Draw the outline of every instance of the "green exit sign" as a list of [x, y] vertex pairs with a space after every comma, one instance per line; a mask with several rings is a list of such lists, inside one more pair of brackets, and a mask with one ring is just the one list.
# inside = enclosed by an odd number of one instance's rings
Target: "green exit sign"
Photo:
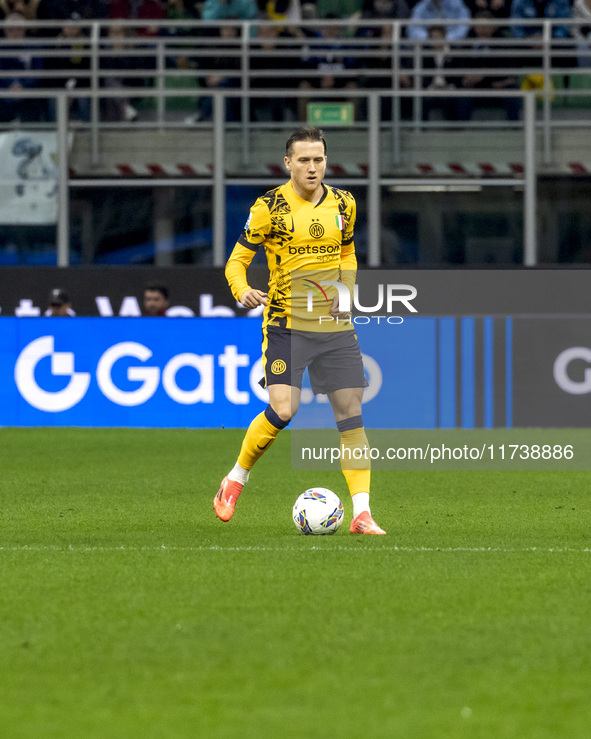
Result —
[[309, 124], [327, 126], [341, 126], [352, 125], [354, 118], [354, 107], [353, 103], [307, 103], [307, 119]]

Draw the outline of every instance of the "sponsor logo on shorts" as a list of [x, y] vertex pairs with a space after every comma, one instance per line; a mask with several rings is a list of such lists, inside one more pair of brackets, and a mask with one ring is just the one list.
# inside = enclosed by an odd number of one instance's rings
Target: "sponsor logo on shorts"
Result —
[[285, 361], [280, 359], [277, 359], [272, 363], [271, 368], [271, 372], [276, 375], [279, 375], [285, 372], [287, 368]]

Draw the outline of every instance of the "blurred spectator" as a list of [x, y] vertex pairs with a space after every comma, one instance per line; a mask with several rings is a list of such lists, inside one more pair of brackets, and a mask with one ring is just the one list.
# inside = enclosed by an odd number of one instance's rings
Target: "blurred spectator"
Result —
[[185, 40], [198, 34], [196, 26], [177, 25], [177, 21], [195, 21], [200, 17], [190, 0], [166, 0], [165, 5], [165, 9], [166, 19], [172, 23], [163, 33], [175, 39], [178, 39], [181, 52], [179, 56], [167, 58], [167, 66], [185, 70], [191, 68], [193, 63], [189, 58], [190, 47], [181, 42], [181, 39]]
[[[149, 21], [150, 20], [163, 20], [165, 17], [165, 11], [162, 3], [158, 0], [111, 0], [110, 5], [109, 17], [112, 19]], [[143, 25], [138, 27], [136, 32], [138, 36], [154, 36], [158, 35], [158, 26]]]
[[[109, 15], [110, 19], [144, 21], [143, 25], [133, 27], [127, 26], [127, 33], [148, 40], [152, 39], [160, 33], [159, 27], [154, 25], [146, 25], [149, 20], [163, 20], [165, 16], [164, 6], [160, 0], [111, 0]], [[135, 43], [133, 47], [134, 51], [149, 50], [145, 57], [137, 55], [133, 57], [134, 67], [148, 72], [156, 69], [157, 64], [156, 49], [152, 43], [140, 44]], [[152, 76], [147, 76], [143, 78], [129, 78], [129, 85], [140, 88], [153, 85], [154, 81]]]
[[[193, 3], [188, 0], [166, 0], [165, 5], [165, 18], [170, 21], [181, 21], [198, 20], [200, 16]], [[167, 34], [177, 36], [189, 36], [196, 35], [196, 29], [184, 26], [170, 27]]]
[[576, 25], [571, 26], [571, 30], [572, 34], [577, 41], [579, 56], [578, 58], [580, 66], [591, 66], [591, 0], [575, 0], [572, 9], [572, 18], [577, 21]]
[[[301, 6], [301, 11], [302, 21], [318, 21], [317, 8], [316, 3], [304, 2]], [[320, 35], [317, 29], [317, 26], [312, 24], [301, 26], [299, 30], [299, 35], [303, 37], [315, 38]]]
[[[87, 21], [95, 19], [103, 19], [108, 17], [110, 0], [29, 0], [28, 5], [32, 9], [37, 20], [46, 21], [60, 21], [69, 20], [75, 14], [80, 19]], [[38, 28], [36, 35], [46, 37], [54, 37], [59, 35], [61, 31], [60, 24], [50, 27]]]
[[[423, 75], [422, 80], [423, 89], [433, 91], [444, 91], [456, 88], [457, 76], [453, 73], [454, 65], [453, 59], [450, 55], [449, 47], [446, 41], [446, 29], [442, 26], [431, 26], [428, 30], [428, 40], [424, 46], [424, 54], [422, 58], [422, 69], [432, 74]], [[435, 109], [441, 109], [446, 120], [456, 120], [458, 115], [457, 106], [457, 98], [451, 97], [437, 97], [423, 97], [423, 119], [429, 121], [431, 112]]]
[[[60, 0], [37, 0], [35, 14], [37, 20], [44, 21], [60, 21], [64, 19], [64, 16], [60, 10]], [[37, 29], [36, 35], [42, 37], [55, 37], [60, 33], [61, 27], [59, 23], [55, 23], [52, 27], [45, 27]]]
[[261, 9], [270, 20], [286, 20], [287, 30], [291, 36], [301, 38], [311, 35], [299, 26], [303, 18], [300, 0], [259, 0], [259, 5], [265, 5]]
[[203, 21], [222, 20], [237, 18], [244, 20], [253, 20], [257, 18], [259, 14], [255, 0], [206, 0], [205, 4], [202, 11], [202, 17]]
[[[571, 9], [569, 0], [513, 0], [511, 7], [511, 19], [549, 19], [570, 18]], [[536, 25], [513, 25], [512, 30], [514, 37], [529, 42], [534, 53], [530, 58], [520, 60], [524, 66], [543, 68], [543, 27]], [[576, 59], [574, 55], [569, 57], [561, 56], [556, 57], [552, 56], [550, 62], [553, 67], [567, 68], [576, 66]], [[552, 39], [570, 39], [570, 30], [568, 25], [552, 24]], [[536, 89], [540, 75], [530, 74], [524, 81], [524, 89], [529, 89], [530, 84]], [[566, 74], [563, 81], [566, 88], [569, 83], [569, 78]], [[560, 50], [567, 50], [569, 46], [563, 45]], [[542, 87], [545, 87], [542, 74]], [[550, 80], [550, 88], [553, 80]]]
[[[205, 93], [209, 90], [235, 88], [240, 88], [240, 79], [241, 59], [239, 53], [241, 47], [239, 42], [240, 26], [223, 25], [216, 29], [224, 43], [218, 48], [224, 52], [212, 57], [203, 57], [198, 65], [212, 73], [200, 77], [200, 84]], [[211, 121], [213, 116], [213, 98], [204, 95], [199, 98], [197, 113], [184, 119], [186, 124], [193, 124], [202, 121]], [[240, 120], [241, 103], [239, 98], [230, 97], [226, 99], [226, 121], [233, 122]], [[237, 39], [235, 44], [230, 43], [232, 39]], [[233, 76], [227, 73], [234, 72]]]
[[[457, 57], [456, 62], [457, 66], [473, 70], [472, 73], [464, 75], [461, 80], [461, 88], [465, 90], [500, 90], [519, 89], [518, 80], [514, 75], [503, 74], [503, 70], [517, 65], [506, 45], [501, 47], [493, 41], [503, 36], [501, 29], [489, 23], [475, 23], [472, 27], [469, 35], [474, 41], [473, 45], [465, 48], [475, 55], [468, 57]], [[501, 107], [505, 110], [508, 119], [514, 121], [519, 119], [521, 103], [520, 98], [458, 98], [458, 117], [463, 120], [469, 120], [474, 108], [483, 106], [488, 107]], [[490, 21], [495, 17], [487, 10], [476, 13], [475, 21]], [[498, 70], [498, 74], [490, 73]]]
[[[372, 70], [371, 74], [361, 82], [362, 86], [372, 89], [392, 89], [393, 69], [392, 41], [393, 37], [393, 20], [407, 20], [410, 16], [410, 9], [406, 0], [368, 0], [361, 16], [361, 20], [374, 20], [379, 24], [375, 26], [359, 26], [356, 31], [355, 36], [360, 38], [379, 39], [382, 43], [376, 46], [376, 42], [365, 48], [375, 53], [379, 51], [383, 52], [378, 56], [372, 56], [361, 61], [361, 67]], [[402, 53], [399, 59], [400, 71], [405, 69], [409, 71], [412, 66], [412, 60], [410, 50], [406, 47], [402, 47]], [[392, 98], [381, 98], [381, 119], [391, 119]], [[412, 100], [408, 98], [401, 98], [401, 105], [402, 116], [408, 116], [412, 107]], [[399, 88], [406, 89], [411, 87], [411, 80], [408, 74], [401, 73], [399, 77]], [[365, 101], [361, 100], [360, 104], [364, 105]]]
[[271, 20], [285, 20], [289, 23], [298, 24], [302, 19], [302, 10], [300, 0], [259, 0], [258, 4], [260, 11], [266, 13]]
[[[129, 36], [129, 28], [122, 25], [112, 25], [107, 28], [107, 39], [104, 44], [100, 59], [100, 68], [105, 72], [112, 71], [118, 73], [111, 76], [103, 74], [101, 79], [104, 87], [108, 89], [123, 89], [126, 85], [126, 79], [124, 73], [138, 67], [137, 58], [124, 54], [133, 47], [125, 43], [125, 39]], [[137, 110], [132, 106], [128, 97], [112, 97], [103, 100], [104, 116], [107, 121], [126, 121], [130, 122], [136, 119], [138, 115]]]
[[[570, 18], [571, 12], [569, 0], [512, 0], [510, 17], [515, 20], [545, 19]], [[530, 25], [512, 25], [513, 35], [518, 38], [542, 38], [542, 26]], [[568, 25], [553, 24], [552, 29], [552, 38], [568, 38], [570, 34]]]
[[[165, 16], [168, 21], [186, 21], [199, 19], [199, 15], [190, 0], [166, 0], [165, 5]], [[177, 36], [188, 36], [195, 35], [195, 29], [183, 26], [170, 27], [167, 34]]]
[[[11, 56], [0, 56], [0, 89], [15, 91], [35, 88], [39, 86], [39, 80], [34, 77], [26, 76], [22, 73], [39, 72], [43, 69], [43, 60], [38, 49], [36, 50], [26, 39], [26, 21], [23, 15], [19, 13], [10, 13], [2, 23], [5, 41], [2, 45], [5, 51], [10, 51]], [[34, 121], [44, 118], [45, 101], [36, 99], [1, 98], [0, 103], [0, 121]]]
[[36, 0], [0, 0], [0, 20], [4, 20], [8, 16], [13, 13], [19, 13], [27, 20], [34, 20], [36, 16], [36, 8], [37, 4]]
[[317, 11], [317, 7], [315, 2], [308, 2], [304, 0], [301, 5], [302, 20], [308, 20], [310, 21], [318, 19]]
[[[280, 27], [276, 24], [266, 24], [258, 25], [257, 40], [253, 42], [250, 63], [251, 72], [260, 74], [251, 77], [251, 90], [288, 89], [295, 89], [296, 83], [293, 75], [276, 75], [277, 72], [292, 72], [297, 66], [297, 62], [293, 55], [300, 52], [290, 46], [282, 46], [276, 42], [280, 34]], [[260, 122], [296, 120], [296, 102], [294, 98], [251, 98], [251, 111], [253, 119]], [[268, 15], [260, 20], [268, 21]], [[284, 30], [283, 37], [290, 36]]]
[[410, 9], [406, 0], [372, 0], [368, 8], [364, 10], [361, 16], [361, 20], [376, 20], [377, 26], [359, 26], [355, 34], [358, 37], [378, 38], [383, 36], [384, 23], [394, 20], [404, 20], [410, 18]]
[[363, 0], [316, 0], [315, 4], [317, 8], [317, 12], [318, 18], [325, 18], [332, 14], [336, 14], [341, 18], [358, 18], [364, 8], [364, 4]]
[[511, 0], [465, 0], [467, 6], [472, 16], [475, 17], [477, 13], [484, 11], [488, 11], [496, 18], [508, 18], [511, 10]]
[[[79, 24], [80, 18], [76, 12], [70, 18], [70, 23], [64, 25], [61, 32], [57, 38], [62, 39], [65, 43], [59, 47], [61, 53], [59, 57], [48, 58], [46, 68], [64, 73], [51, 82], [51, 87], [65, 88], [70, 91], [90, 88], [90, 48], [88, 38], [84, 35], [83, 27]], [[70, 118], [85, 121], [90, 121], [90, 98], [71, 97], [70, 102]], [[55, 100], [50, 98], [51, 119], [55, 121]]]
[[[315, 42], [309, 49], [309, 56], [302, 60], [301, 69], [316, 72], [315, 76], [310, 76], [301, 80], [298, 86], [300, 90], [336, 90], [355, 89], [357, 85], [356, 77], [352, 74], [345, 74], [353, 71], [356, 65], [356, 60], [352, 55], [351, 47], [342, 41], [343, 27], [329, 22], [322, 25], [320, 29], [320, 37], [325, 43]], [[299, 109], [298, 116], [301, 121], [306, 119], [306, 106], [313, 98], [302, 98], [299, 102]], [[338, 99], [331, 97], [329, 102], [339, 102], [347, 99], [342, 97]], [[329, 15], [325, 20], [336, 20], [337, 16]]]
[[150, 317], [162, 317], [166, 315], [166, 312], [169, 307], [169, 290], [165, 285], [159, 284], [150, 284], [145, 287], [143, 297], [143, 316]]
[[[194, 4], [188, 0], [166, 0], [165, 5], [165, 17], [171, 21], [189, 21], [198, 19], [199, 15], [194, 9]], [[175, 33], [178, 33], [184, 35], [192, 33], [190, 29], [179, 28]]]
[[49, 305], [44, 315], [48, 317], [73, 317], [77, 315], [72, 308], [72, 303], [69, 295], [64, 289], [56, 288], [51, 290], [49, 298]]
[[[463, 0], [422, 0], [412, 9], [411, 19], [423, 21], [430, 20], [434, 21], [453, 20], [469, 21], [470, 13]], [[469, 30], [469, 23], [444, 24], [447, 41], [452, 42], [465, 38]], [[428, 26], [411, 24], [407, 29], [407, 38], [414, 40], [425, 40], [428, 36]]]
[[82, 20], [92, 20], [105, 19], [109, 17], [109, 13], [111, 0], [60, 0], [57, 6], [59, 14], [54, 17], [64, 19], [70, 18], [73, 13], [77, 13]]

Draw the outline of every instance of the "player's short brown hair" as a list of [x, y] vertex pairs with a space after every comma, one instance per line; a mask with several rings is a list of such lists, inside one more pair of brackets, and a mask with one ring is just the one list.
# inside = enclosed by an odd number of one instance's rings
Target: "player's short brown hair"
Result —
[[293, 147], [295, 143], [299, 141], [322, 142], [324, 149], [324, 153], [326, 156], [327, 150], [326, 142], [324, 138], [324, 133], [322, 130], [312, 126], [304, 126], [295, 130], [288, 139], [286, 143], [286, 156], [290, 158], [293, 154]]

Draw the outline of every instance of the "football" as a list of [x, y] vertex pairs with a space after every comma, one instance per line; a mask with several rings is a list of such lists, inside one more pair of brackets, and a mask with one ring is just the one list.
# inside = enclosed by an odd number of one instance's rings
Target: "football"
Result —
[[297, 529], [307, 535], [323, 535], [335, 533], [340, 527], [343, 521], [344, 513], [342, 502], [336, 494], [327, 488], [315, 487], [307, 490], [298, 497], [293, 508], [293, 519]]

